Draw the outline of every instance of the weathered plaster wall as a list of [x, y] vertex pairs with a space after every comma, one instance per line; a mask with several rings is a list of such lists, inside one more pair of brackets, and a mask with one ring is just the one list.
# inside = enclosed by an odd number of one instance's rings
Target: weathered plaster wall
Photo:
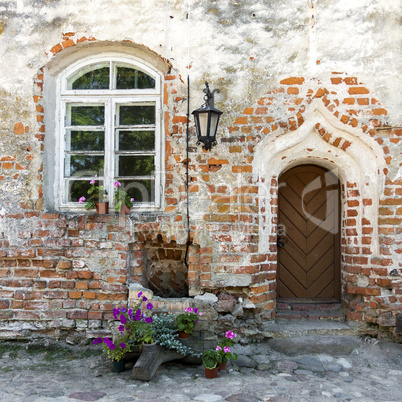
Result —
[[[18, 0], [0, 2], [0, 53], [3, 59], [0, 87], [0, 311], [1, 331], [12, 338], [33, 332], [81, 331], [104, 328], [114, 303], [126, 303], [128, 280], [143, 283], [146, 273], [146, 247], [182, 249], [187, 240], [185, 175], [186, 77], [190, 65], [191, 111], [201, 105], [205, 79], [220, 89], [215, 106], [224, 111], [217, 145], [209, 154], [196, 147], [194, 128], [190, 126], [190, 190], [191, 240], [188, 279], [190, 297], [209, 291], [215, 294], [229, 292], [248, 312], [244, 318], [275, 318], [277, 183], [279, 169], [310, 160], [335, 166], [344, 160], [352, 166], [339, 171], [343, 189], [342, 266], [343, 298], [349, 319], [395, 329], [395, 316], [402, 309], [401, 258], [402, 172], [401, 139], [402, 111], [400, 104], [402, 57], [400, 53], [401, 31], [399, 1], [346, 0], [196, 1], [116, 0], [76, 1]], [[131, 217], [60, 214], [46, 199], [52, 186], [51, 164], [46, 164], [46, 152], [52, 152], [54, 125], [52, 86], [47, 78], [81, 52], [107, 49], [105, 44], [120, 51], [152, 53], [164, 77], [164, 122], [166, 142], [164, 208], [157, 214], [133, 213]], [[360, 145], [365, 147], [362, 155], [375, 158], [379, 172], [369, 171], [378, 185], [375, 191], [361, 178], [364, 168], [356, 169]], [[264, 166], [264, 144], [277, 140], [284, 146], [274, 166]], [[296, 142], [294, 132], [305, 136], [296, 151], [305, 156], [291, 162], [291, 145]], [[309, 119], [313, 99], [330, 118]], [[264, 206], [258, 192], [271, 195]], [[266, 243], [261, 233], [261, 226], [268, 225]], [[330, 162], [323, 162], [325, 152], [334, 154]], [[242, 326], [232, 315], [230, 324]]]

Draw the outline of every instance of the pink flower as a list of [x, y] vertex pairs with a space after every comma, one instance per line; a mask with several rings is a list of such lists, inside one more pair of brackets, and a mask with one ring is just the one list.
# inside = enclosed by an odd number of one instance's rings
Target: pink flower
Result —
[[222, 350], [222, 349], [218, 344], [216, 347], [216, 351], [218, 351]]
[[83, 196], [79, 198], [79, 202], [80, 204], [86, 201], [86, 198]]
[[197, 315], [202, 316], [203, 313], [201, 312]]
[[91, 180], [90, 182], [91, 186], [93, 184], [95, 184], [95, 180]]
[[187, 307], [185, 310], [185, 311], [190, 313], [194, 311], [193, 310], [191, 307]]
[[232, 339], [236, 337], [237, 336], [234, 332], [230, 331], [227, 331], [225, 335], [226, 338]]
[[223, 349], [225, 353], [230, 353], [231, 350], [230, 347], [224, 347], [224, 349]]
[[132, 198], [131, 197], [130, 202], [134, 202], [134, 198]]
[[122, 185], [121, 184], [119, 181], [115, 181], [117, 182], [114, 182], [114, 187], [116, 188]]

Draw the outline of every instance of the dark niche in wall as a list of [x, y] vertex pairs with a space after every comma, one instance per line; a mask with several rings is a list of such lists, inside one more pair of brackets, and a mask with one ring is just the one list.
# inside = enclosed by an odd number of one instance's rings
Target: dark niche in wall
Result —
[[185, 246], [178, 245], [174, 242], [166, 244], [146, 244], [145, 251], [145, 274], [148, 288], [153, 291], [155, 296], [167, 298], [173, 298], [188, 297], [189, 293], [188, 286], [188, 273], [187, 268], [184, 263], [185, 251]]

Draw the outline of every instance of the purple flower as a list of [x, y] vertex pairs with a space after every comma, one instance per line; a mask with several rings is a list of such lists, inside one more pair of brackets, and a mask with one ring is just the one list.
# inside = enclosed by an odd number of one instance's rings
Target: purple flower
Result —
[[126, 345], [123, 341], [120, 345], [121, 348], [124, 349], [126, 348]]
[[128, 315], [131, 319], [133, 316], [133, 311], [134, 310], [130, 309], [128, 311]]
[[86, 201], [86, 198], [83, 196], [79, 198], [79, 202], [80, 204]]
[[141, 320], [141, 316], [139, 315], [135, 315], [134, 317], [134, 321], [138, 321]]
[[127, 312], [126, 311], [126, 309], [124, 306], [123, 309], [122, 307], [120, 311], [123, 313]]
[[120, 325], [118, 328], [118, 329], [120, 332], [124, 332], [124, 325]]
[[111, 340], [107, 337], [103, 339], [103, 342], [106, 344], [108, 344], [110, 341]]
[[140, 291], [137, 296], [138, 298], [141, 297], [141, 296], [143, 293], [144, 292]]
[[139, 308], [136, 312], [136, 315], [140, 316], [141, 315], [141, 311]]
[[113, 313], [114, 319], [118, 319], [119, 309], [114, 308], [113, 311]]
[[149, 317], [145, 317], [144, 321], [147, 323], [152, 323], [153, 321], [153, 317], [151, 316]]
[[120, 322], [123, 324], [125, 324], [127, 321], [126, 317], [124, 315], [120, 315]]
[[223, 349], [225, 353], [230, 353], [231, 350], [230, 347], [224, 347], [224, 349]]
[[193, 310], [191, 307], [187, 307], [185, 310], [185, 311], [190, 313], [194, 311]]
[[148, 300], [147, 297], [144, 296], [142, 300], [143, 301], [147, 301]]
[[114, 350], [116, 346], [112, 343], [109, 345], [109, 349], [111, 350]]
[[93, 184], [95, 184], [95, 180], [91, 180], [90, 182], [91, 186]]
[[152, 303], [148, 303], [146, 307], [148, 310], [152, 310], [153, 306]]
[[103, 343], [102, 342], [102, 338], [100, 337], [93, 340], [94, 345], [95, 344]]
[[222, 350], [222, 349], [218, 344], [216, 347], [216, 351], [218, 351]]
[[198, 312], [198, 308], [194, 308], [193, 311], [196, 315]]

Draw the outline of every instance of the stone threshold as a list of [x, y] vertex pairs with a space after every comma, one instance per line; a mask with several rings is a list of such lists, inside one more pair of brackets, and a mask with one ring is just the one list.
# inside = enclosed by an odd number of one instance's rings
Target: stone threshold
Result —
[[304, 320], [293, 320], [289, 321], [264, 322], [261, 333], [265, 338], [284, 338], [301, 337], [313, 335], [328, 335], [351, 336], [357, 336], [362, 335], [361, 328], [357, 326], [350, 325], [344, 322], [340, 322], [317, 320], [306, 321]]

